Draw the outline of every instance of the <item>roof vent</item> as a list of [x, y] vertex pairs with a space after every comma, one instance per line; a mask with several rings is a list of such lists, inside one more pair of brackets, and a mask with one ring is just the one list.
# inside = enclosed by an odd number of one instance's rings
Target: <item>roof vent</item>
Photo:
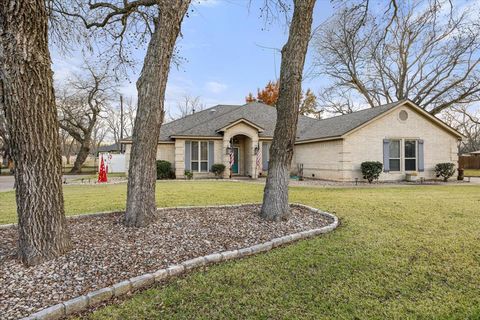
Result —
[[216, 112], [216, 109], [212, 109], [211, 108], [210, 113], [212, 113]]

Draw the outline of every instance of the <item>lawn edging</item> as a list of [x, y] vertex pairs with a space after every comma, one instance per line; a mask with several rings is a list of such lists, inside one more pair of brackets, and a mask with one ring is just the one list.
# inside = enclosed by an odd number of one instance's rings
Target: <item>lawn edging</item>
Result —
[[[130, 292], [148, 288], [154, 284], [162, 282], [196, 268], [217, 263], [241, 258], [269, 251], [274, 248], [300, 240], [311, 238], [318, 235], [330, 232], [337, 228], [339, 224], [338, 218], [334, 215], [306, 205], [298, 203], [291, 203], [293, 205], [302, 207], [333, 220], [331, 223], [323, 227], [299, 232], [276, 238], [266, 242], [235, 250], [218, 252], [184, 261], [178, 264], [169, 266], [151, 273], [140, 275], [88, 293], [58, 304], [43, 309], [22, 319], [27, 320], [39, 319], [46, 320], [54, 320], [59, 319], [85, 311], [90, 308], [105, 302], [113, 298], [122, 296]], [[210, 206], [188, 206], [157, 208], [157, 210], [163, 210], [197, 208], [221, 208], [238, 207], [248, 205], [258, 205], [259, 203]], [[78, 219], [105, 215], [115, 213], [120, 211], [112, 211], [71, 216], [66, 217], [72, 219]], [[12, 228], [16, 224], [11, 224], [7, 226]], [[8, 225], [0, 225], [0, 228], [4, 228]]]

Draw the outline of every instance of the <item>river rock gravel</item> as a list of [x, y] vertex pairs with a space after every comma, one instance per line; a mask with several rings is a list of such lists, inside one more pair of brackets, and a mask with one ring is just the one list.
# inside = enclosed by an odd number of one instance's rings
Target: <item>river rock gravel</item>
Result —
[[144, 228], [126, 228], [123, 224], [123, 213], [119, 212], [100, 216], [94, 216], [68, 220], [73, 244], [73, 249], [63, 256], [33, 267], [25, 268], [15, 258], [17, 243], [17, 231], [15, 227], [0, 230], [0, 319], [15, 319], [26, 316], [41, 309], [129, 278], [151, 272], [196, 257], [218, 252], [237, 249], [268, 241], [274, 238], [297, 232], [321, 227], [330, 223], [326, 217], [299, 206], [292, 206], [291, 217], [288, 221], [268, 222], [259, 217], [260, 205], [244, 205], [236, 207], [223, 207], [170, 209], [158, 211], [149, 226]]

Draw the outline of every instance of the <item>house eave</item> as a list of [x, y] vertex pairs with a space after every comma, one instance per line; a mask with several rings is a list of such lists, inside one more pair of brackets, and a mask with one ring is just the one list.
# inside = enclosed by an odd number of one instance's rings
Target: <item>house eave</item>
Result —
[[336, 140], [340, 140], [343, 139], [343, 136], [331, 136], [333, 137], [318, 138], [314, 138], [310, 139], [300, 140], [295, 142], [295, 145], [300, 144], [304, 144], [320, 142]]

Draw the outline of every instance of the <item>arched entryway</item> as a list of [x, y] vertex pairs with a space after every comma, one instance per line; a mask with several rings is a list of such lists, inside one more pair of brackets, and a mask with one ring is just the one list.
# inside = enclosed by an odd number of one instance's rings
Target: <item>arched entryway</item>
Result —
[[[261, 169], [256, 164], [256, 158], [259, 148], [259, 128], [245, 121], [241, 120], [222, 129], [223, 137], [223, 147], [225, 151], [224, 164], [226, 167], [224, 174], [224, 178], [235, 177], [250, 177], [256, 179], [260, 173], [256, 171]], [[230, 164], [232, 159], [232, 166]]]
[[253, 153], [255, 152], [255, 147], [252, 140], [248, 135], [239, 134], [234, 136], [230, 139], [231, 167], [231, 172], [232, 176], [240, 176], [251, 177], [255, 176], [254, 167], [252, 164]]

